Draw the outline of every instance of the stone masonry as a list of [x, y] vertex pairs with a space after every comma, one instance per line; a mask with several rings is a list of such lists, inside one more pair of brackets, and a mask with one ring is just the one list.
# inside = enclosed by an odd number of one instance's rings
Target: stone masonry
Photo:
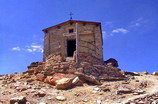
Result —
[[[102, 36], [101, 23], [97, 22], [82, 21], [70, 20], [54, 26], [47, 28], [43, 30], [45, 34], [44, 41], [44, 60], [51, 54], [57, 55], [61, 55], [63, 57], [68, 57], [68, 50], [71, 50], [72, 46], [68, 49], [68, 41], [70, 40], [74, 40], [77, 42], [70, 45], [76, 44], [74, 45], [77, 45], [75, 47], [76, 49], [72, 51], [75, 51], [77, 48], [77, 54], [79, 62], [80, 61], [84, 60], [83, 59], [82, 55], [86, 54], [90, 54], [90, 56], [92, 56], [99, 59], [99, 60], [103, 61], [102, 44], [103, 44], [102, 40]], [[77, 36], [77, 40], [76, 38]]]

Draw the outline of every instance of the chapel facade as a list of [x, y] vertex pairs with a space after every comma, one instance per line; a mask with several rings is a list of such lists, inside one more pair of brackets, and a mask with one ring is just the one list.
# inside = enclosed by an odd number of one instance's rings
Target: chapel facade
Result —
[[43, 55], [44, 61], [50, 54], [59, 55], [66, 58], [71, 58], [75, 55], [77, 63], [78, 62], [85, 60], [85, 58], [89, 57], [89, 59], [94, 58], [98, 60], [103, 61], [103, 47], [102, 49], [103, 44], [102, 33], [101, 24], [100, 22], [82, 21], [74, 20], [71, 20], [64, 22], [54, 26], [49, 27], [45, 29], [43, 29], [44, 34], [45, 32], [44, 41], [44, 53]]

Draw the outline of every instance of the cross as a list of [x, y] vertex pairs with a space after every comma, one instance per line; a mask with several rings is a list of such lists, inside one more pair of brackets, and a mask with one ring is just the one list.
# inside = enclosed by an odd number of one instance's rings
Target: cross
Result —
[[71, 11], [69, 15], [70, 15], [70, 20], [72, 20], [72, 17], [73, 13]]

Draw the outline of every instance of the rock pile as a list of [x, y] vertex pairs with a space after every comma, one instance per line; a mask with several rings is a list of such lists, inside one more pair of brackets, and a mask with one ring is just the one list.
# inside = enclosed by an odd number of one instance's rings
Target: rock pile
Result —
[[[124, 77], [121, 73], [119, 69], [117, 67], [113, 67], [117, 65], [117, 61], [115, 60], [114, 59], [111, 61], [108, 60], [107, 62], [113, 62], [115, 61], [115, 64], [112, 66], [107, 65], [107, 64], [102, 61], [98, 59], [93, 56], [85, 54], [83, 54], [79, 57], [82, 57], [80, 61], [80, 63], [76, 63], [75, 58], [70, 59], [72, 60], [67, 60], [67, 59], [59, 55], [50, 55], [50, 56], [46, 58], [44, 62], [35, 62], [30, 64], [32, 65], [28, 66], [28, 71], [26, 71], [30, 74], [34, 74], [36, 76], [37, 80], [45, 82], [56, 86], [56, 88], [60, 89], [64, 89], [72, 87], [76, 85], [80, 85], [84, 82], [89, 82], [95, 84], [102, 84], [98, 81], [105, 80], [122, 80]], [[72, 83], [73, 82], [75, 82], [75, 83], [76, 84]], [[77, 82], [74, 81], [79, 81]]]

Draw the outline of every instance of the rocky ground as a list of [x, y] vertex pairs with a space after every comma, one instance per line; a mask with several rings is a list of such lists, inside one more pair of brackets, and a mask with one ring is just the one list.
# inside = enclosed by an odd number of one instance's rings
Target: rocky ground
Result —
[[37, 76], [31, 75], [27, 73], [16, 73], [18, 74], [2, 75], [0, 77], [0, 104], [158, 104], [158, 91], [157, 93], [158, 85], [158, 76], [142, 74], [138, 76], [126, 75], [126, 80], [116, 81], [107, 81], [101, 82], [101, 85], [95, 85], [91, 84], [83, 83], [78, 86], [67, 89], [62, 90], [57, 89], [56, 87], [51, 84], [46, 83], [42, 81], [38, 81]]
[[104, 62], [93, 57], [85, 54], [84, 59], [80, 63], [76, 63], [75, 56], [70, 60], [59, 55], [51, 55], [44, 60], [46, 61], [40, 62], [34, 62], [29, 65], [27, 71], [22, 73], [18, 73], [6, 75], [0, 75], [0, 104], [158, 104], [158, 94], [157, 90], [158, 86], [158, 72], [153, 73], [153, 75], [150, 75], [146, 72], [137, 73], [131, 72], [126, 72], [118, 68], [118, 64], [116, 60], [112, 58]]

